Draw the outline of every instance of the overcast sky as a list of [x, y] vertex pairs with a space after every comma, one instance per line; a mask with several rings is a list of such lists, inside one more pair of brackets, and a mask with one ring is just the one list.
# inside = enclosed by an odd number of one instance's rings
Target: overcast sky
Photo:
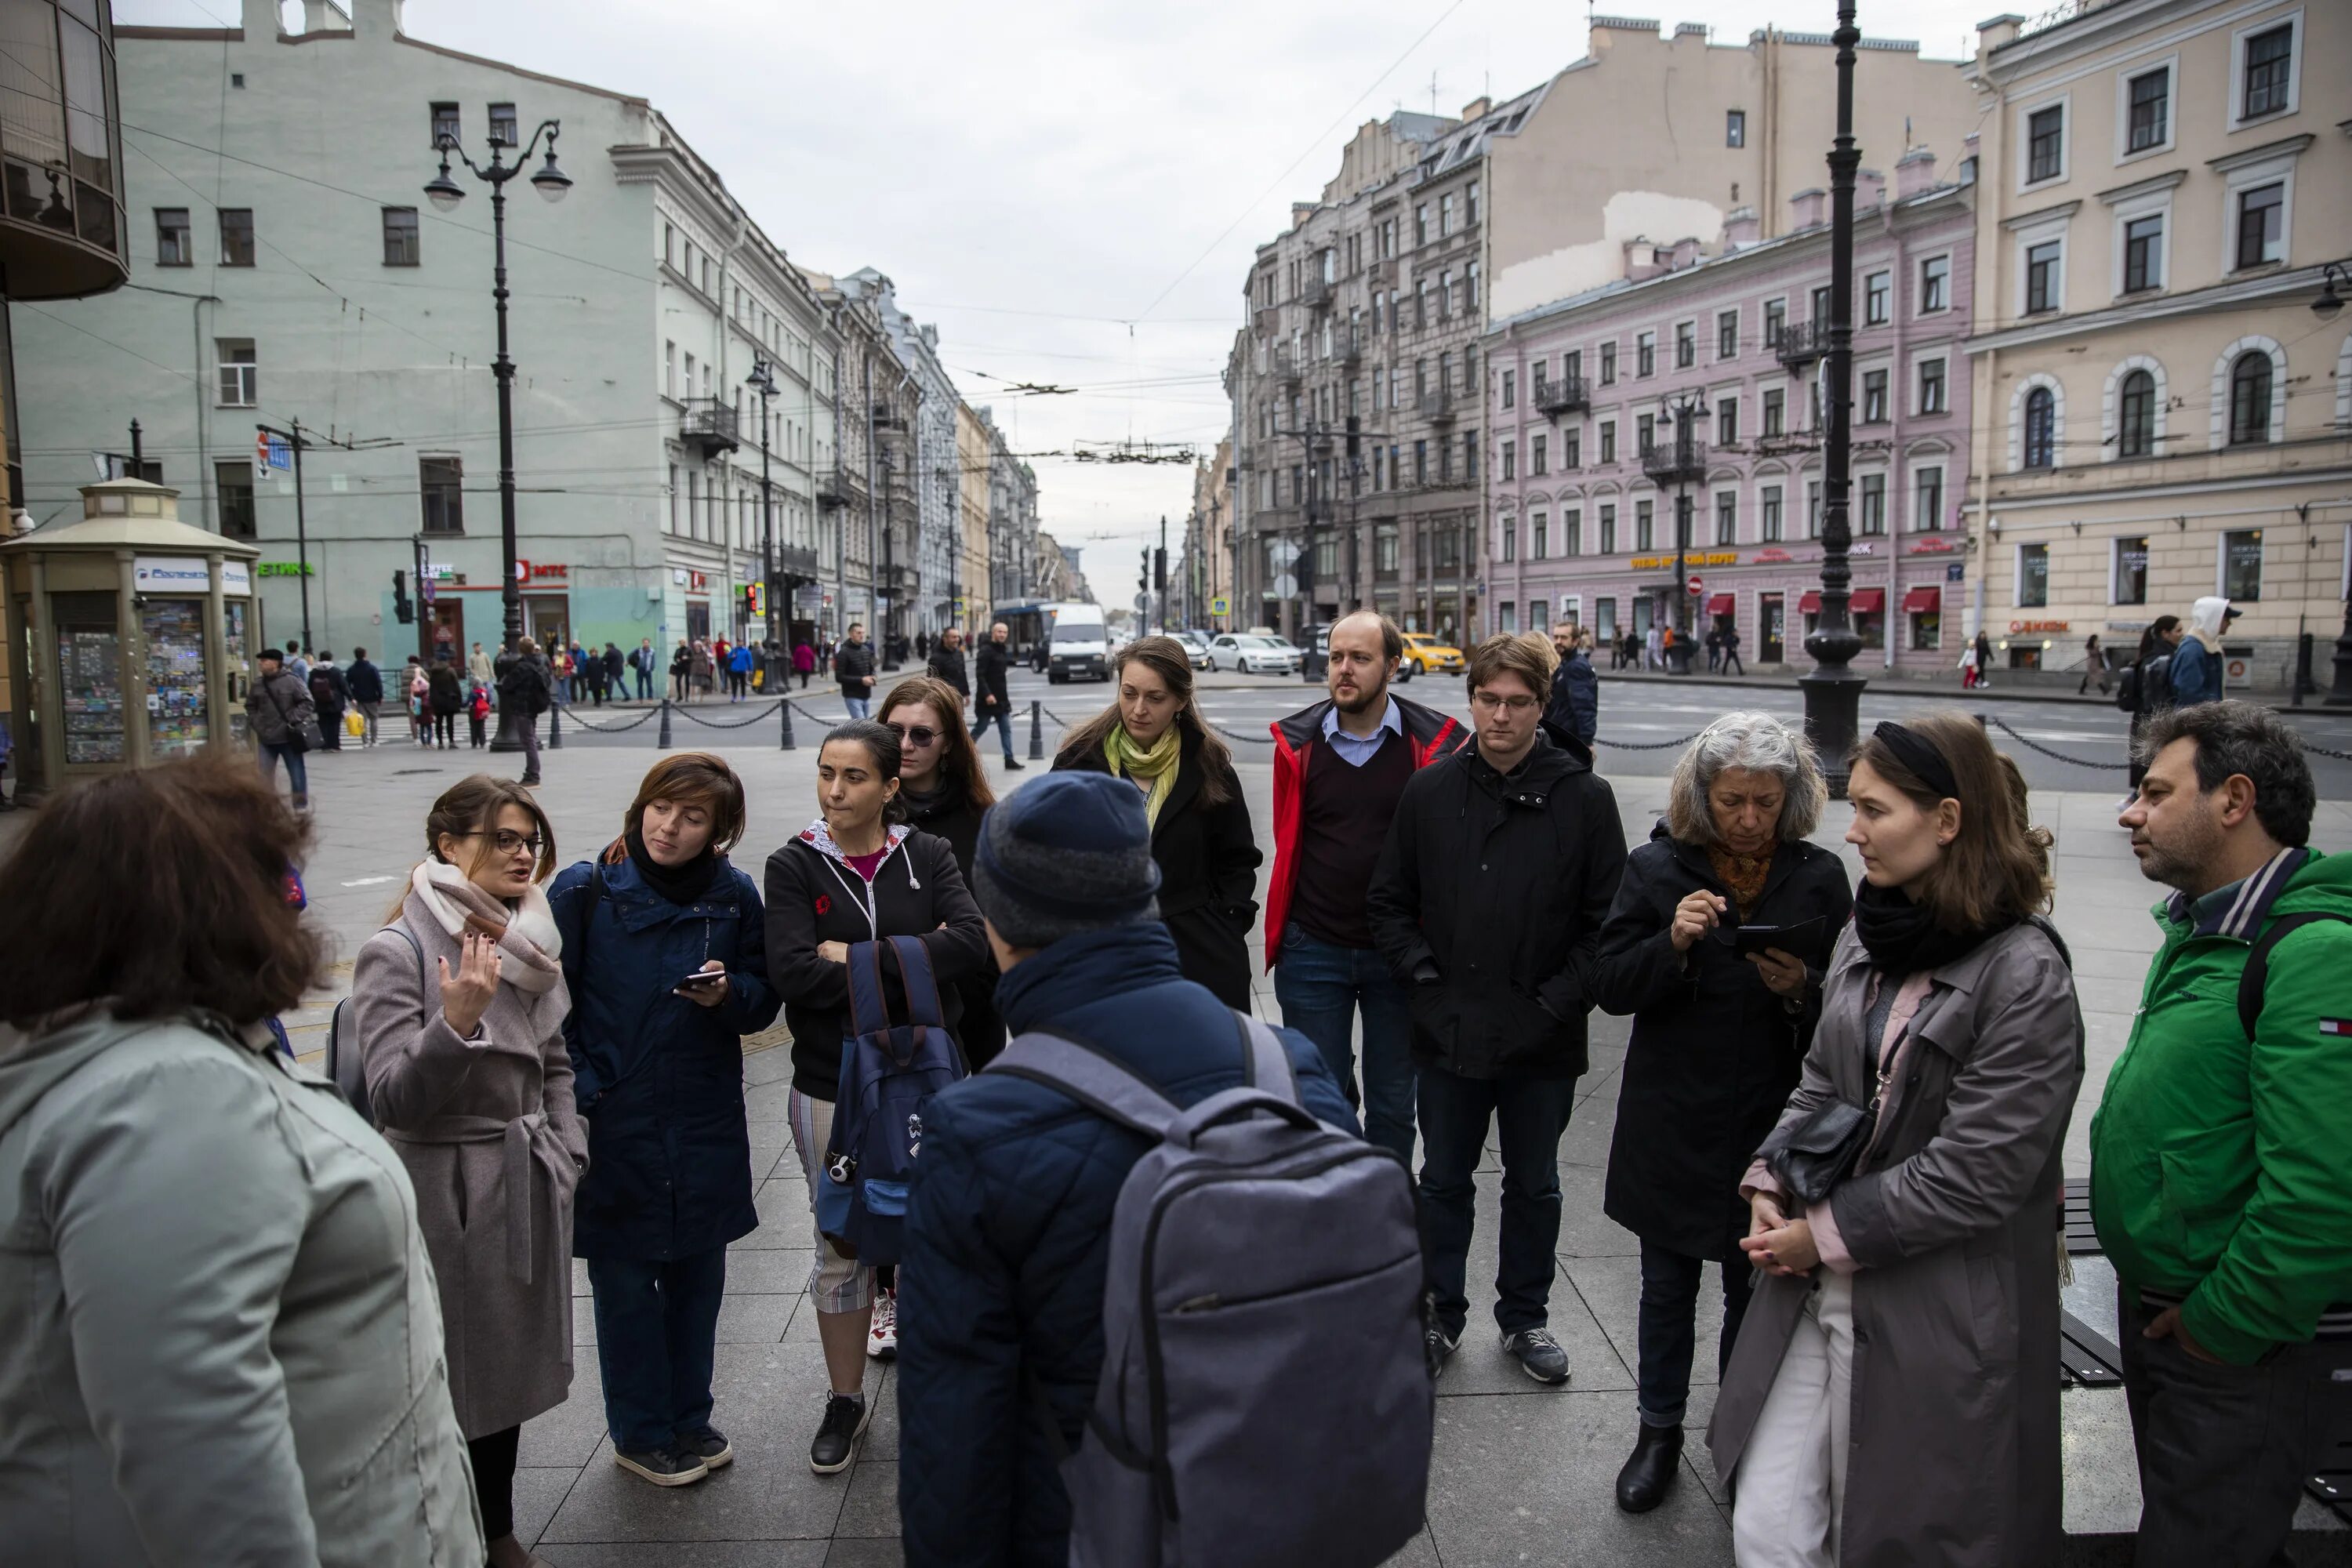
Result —
[[[1410, 106], [1448, 114], [1484, 92], [1505, 98], [1584, 54], [1587, 10], [1552, 0], [1199, 0], [1167, 5], [1076, 0], [898, 0], [885, 6], [782, 6], [744, 0], [407, 0], [404, 30], [425, 40], [649, 99], [716, 168], [770, 235], [803, 264], [844, 273], [871, 264], [889, 274], [910, 314], [940, 325], [942, 356], [969, 402], [990, 405], [1025, 452], [1131, 438], [1213, 448], [1227, 422], [1219, 375], [1241, 312], [1242, 279], [1255, 247], [1284, 228], [1291, 199], [1316, 197], [1356, 124]], [[1100, 598], [1125, 603], [1136, 553], [1166, 512], [1175, 542], [1190, 500], [1190, 468], [1119, 467], [1036, 458], [1046, 528], [1076, 546]], [[1613, 12], [1707, 24], [1727, 43], [1765, 25], [1826, 33], [1835, 6], [1822, 0], [1679, 0], [1662, 10], [1611, 0]], [[1915, 38], [1936, 58], [1965, 56], [1988, 0], [1863, 1], [1865, 35]], [[204, 26], [235, 22], [235, 0], [116, 0], [118, 22]], [[1039, 381], [1080, 388], [1074, 396], [1008, 397], [1002, 381]]]

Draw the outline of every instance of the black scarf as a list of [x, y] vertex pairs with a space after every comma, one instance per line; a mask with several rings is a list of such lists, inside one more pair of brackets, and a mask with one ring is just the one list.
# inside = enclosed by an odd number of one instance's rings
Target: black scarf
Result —
[[716, 878], [719, 858], [708, 847], [692, 860], [670, 868], [657, 863], [649, 853], [639, 832], [632, 828], [625, 837], [628, 853], [641, 878], [656, 892], [672, 904], [683, 906], [696, 901], [706, 893]]
[[1994, 926], [1953, 931], [1937, 925], [1930, 907], [1914, 901], [1899, 889], [1882, 889], [1865, 880], [1857, 890], [1854, 904], [1856, 931], [1874, 967], [1892, 976], [1905, 976], [1936, 969], [1959, 959], [2014, 921], [2004, 921]]

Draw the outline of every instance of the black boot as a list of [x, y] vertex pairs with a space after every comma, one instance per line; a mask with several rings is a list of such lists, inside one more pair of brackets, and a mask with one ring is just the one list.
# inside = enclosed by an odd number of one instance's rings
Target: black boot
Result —
[[1682, 1426], [1658, 1426], [1642, 1424], [1636, 1447], [1617, 1476], [1616, 1497], [1619, 1507], [1628, 1512], [1645, 1512], [1659, 1505], [1677, 1471], [1683, 1442]]

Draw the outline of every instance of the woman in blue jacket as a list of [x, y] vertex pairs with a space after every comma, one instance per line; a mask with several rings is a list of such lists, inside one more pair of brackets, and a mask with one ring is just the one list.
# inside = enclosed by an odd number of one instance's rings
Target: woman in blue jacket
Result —
[[565, 1027], [579, 1110], [589, 1124], [590, 1171], [577, 1193], [573, 1253], [588, 1260], [608, 1426], [619, 1466], [660, 1487], [688, 1484], [732, 1460], [728, 1439], [710, 1424], [715, 1338], [729, 1243], [756, 1229], [740, 1037], [771, 1026], [781, 1003], [766, 974], [763, 910], [754, 881], [725, 858], [744, 829], [743, 785], [719, 757], [688, 752], [663, 759], [646, 774], [626, 813], [625, 833], [593, 861], [573, 864], [556, 878], [550, 896], [573, 1005]]

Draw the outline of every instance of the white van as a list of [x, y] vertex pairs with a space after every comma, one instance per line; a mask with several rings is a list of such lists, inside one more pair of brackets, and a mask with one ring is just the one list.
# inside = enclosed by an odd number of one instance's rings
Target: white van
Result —
[[1045, 669], [1050, 682], [1057, 684], [1080, 677], [1107, 681], [1110, 679], [1110, 643], [1102, 610], [1099, 605], [1070, 602], [1045, 605], [1048, 657]]

